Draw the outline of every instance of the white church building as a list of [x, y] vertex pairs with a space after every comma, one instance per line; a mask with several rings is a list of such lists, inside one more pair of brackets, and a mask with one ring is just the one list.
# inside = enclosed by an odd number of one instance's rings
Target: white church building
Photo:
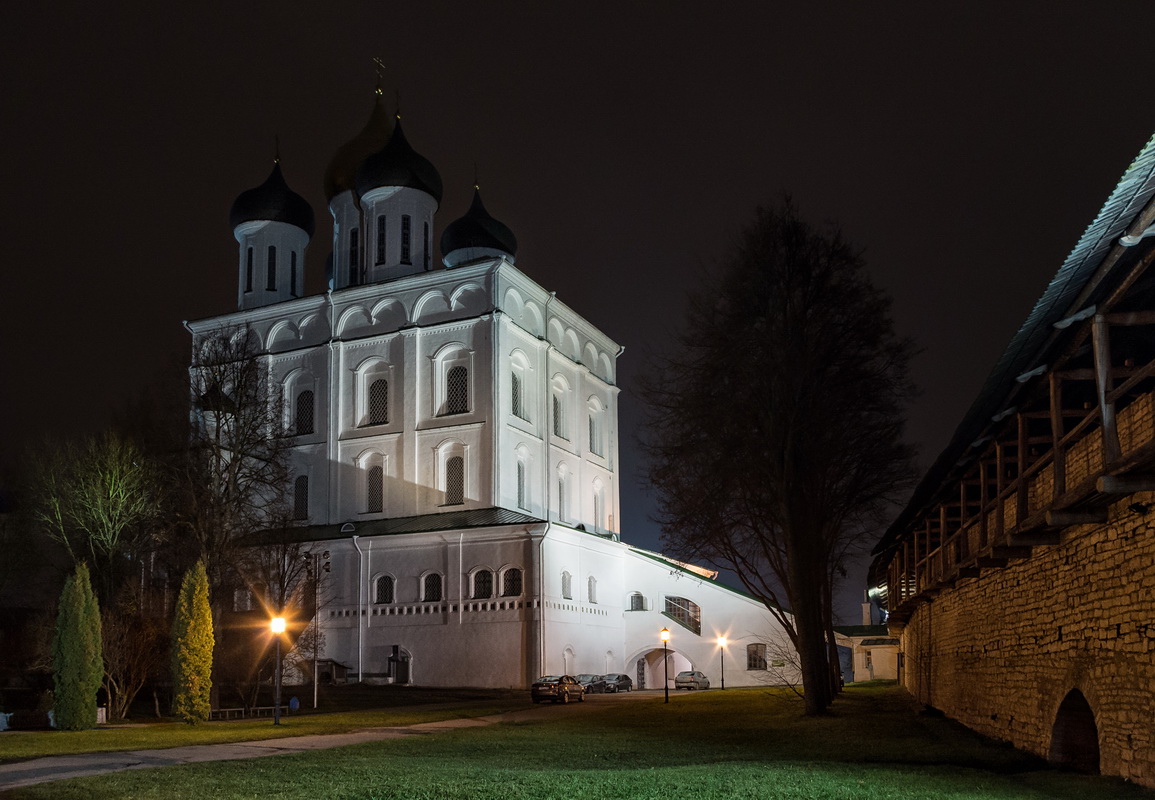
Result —
[[[792, 670], [786, 633], [760, 603], [715, 581], [715, 573], [633, 547], [620, 539], [617, 360], [623, 348], [515, 266], [516, 240], [510, 229], [487, 213], [477, 192], [468, 213], [440, 232], [441, 261], [435, 264], [432, 239], [443, 185], [435, 167], [412, 148], [378, 94], [367, 126], [334, 156], [324, 180], [333, 226], [329, 291], [305, 297], [306, 248], [314, 231], [314, 212], [287, 186], [278, 163], [265, 183], [238, 196], [229, 218], [239, 247], [236, 312], [189, 323], [195, 342], [240, 327], [256, 335], [271, 384], [283, 392], [287, 429], [293, 437], [293, 515], [312, 551], [326, 551], [331, 570], [318, 620], [326, 642], [324, 656], [349, 667], [350, 679], [448, 686], [527, 687], [539, 674], [623, 672], [633, 677], [636, 688], [659, 688], [680, 670], [702, 670], [716, 686], [733, 686], [784, 682]], [[671, 632], [664, 656], [661, 629]]]

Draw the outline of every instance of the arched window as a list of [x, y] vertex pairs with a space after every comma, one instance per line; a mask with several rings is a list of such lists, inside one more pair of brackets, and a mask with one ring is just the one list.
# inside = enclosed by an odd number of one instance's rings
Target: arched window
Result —
[[761, 643], [747, 645], [747, 670], [767, 670], [766, 645]]
[[509, 568], [502, 574], [502, 589], [501, 593], [503, 597], [516, 597], [522, 595], [522, 570], [518, 568]]
[[645, 597], [639, 592], [633, 592], [630, 597], [629, 611], [645, 611]]
[[423, 589], [422, 598], [423, 602], [440, 602], [442, 599], [442, 576], [436, 573], [432, 573], [425, 576], [423, 580]]
[[597, 604], [597, 582], [595, 576], [589, 576], [587, 583], [587, 601], [592, 604]]
[[493, 574], [491, 571], [482, 569], [473, 574], [473, 589], [471, 595], [472, 599], [487, 599], [493, 596]]
[[383, 575], [378, 578], [375, 585], [375, 598], [374, 602], [378, 604], [389, 604], [394, 602], [394, 578], [389, 575]]
[[604, 418], [604, 410], [598, 398], [591, 398], [588, 408], [589, 450], [593, 455], [604, 456], [605, 452], [605, 434], [603, 422]]
[[411, 217], [408, 215], [402, 215], [401, 246], [401, 258], [400, 260], [402, 264], [411, 264]]
[[277, 252], [275, 246], [270, 245], [268, 248], [267, 267], [267, 274], [266, 291], [275, 291], [277, 287], [276, 284], [277, 260]]
[[445, 505], [456, 505], [464, 503], [464, 493], [465, 481], [464, 460], [462, 456], [452, 456], [446, 462]]
[[562, 572], [562, 597], [565, 599], [572, 599], [572, 575], [567, 571]]
[[469, 382], [468, 369], [464, 366], [457, 365], [450, 368], [446, 376], [446, 414], [456, 414], [469, 413]]
[[388, 380], [384, 378], [378, 378], [370, 384], [368, 395], [368, 424], [374, 425], [385, 424], [389, 423], [389, 398], [388, 394], [389, 384]]
[[384, 471], [382, 466], [374, 465], [366, 472], [366, 513], [382, 513], [384, 503]]
[[552, 396], [552, 431], [554, 436], [562, 439], [566, 438], [564, 432], [562, 406], [562, 399], [556, 394]]
[[295, 435], [313, 434], [314, 430], [314, 393], [310, 390], [306, 390], [297, 394], [295, 412]]
[[602, 507], [603, 501], [603, 493], [600, 486], [595, 483], [593, 490], [593, 524], [596, 530], [604, 527], [603, 520], [603, 511]]
[[307, 476], [302, 475], [295, 478], [294, 484], [293, 520], [307, 520], [309, 513], [309, 481]]

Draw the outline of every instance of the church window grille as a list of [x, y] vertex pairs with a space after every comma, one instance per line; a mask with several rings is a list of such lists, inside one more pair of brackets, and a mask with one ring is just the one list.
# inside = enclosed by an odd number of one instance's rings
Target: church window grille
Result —
[[423, 602], [440, 602], [442, 599], [442, 575], [435, 573], [424, 576], [423, 585], [423, 592], [422, 596]]
[[562, 595], [563, 599], [572, 599], [572, 575], [567, 571], [562, 573]]
[[290, 293], [292, 297], [298, 297], [297, 280], [297, 255], [296, 251], [291, 251], [290, 258]]
[[357, 285], [359, 282], [359, 228], [353, 228], [350, 230], [349, 245], [349, 285]]
[[592, 412], [589, 418], [589, 448], [590, 452], [596, 455], [602, 455], [602, 451], [598, 421], [595, 415]]
[[297, 477], [294, 482], [293, 518], [298, 521], [307, 519], [309, 512], [309, 481], [307, 476], [302, 475]]
[[453, 414], [467, 413], [469, 409], [469, 384], [468, 369], [463, 366], [454, 366], [448, 370], [446, 378], [446, 414]]
[[516, 467], [516, 477], [517, 505], [519, 509], [527, 510], [526, 486], [526, 465], [524, 461], [519, 460]]
[[384, 471], [382, 466], [376, 465], [368, 469], [366, 480], [366, 513], [379, 513], [383, 511], [384, 497]]
[[401, 244], [401, 264], [411, 264], [411, 219], [409, 215], [402, 215]]
[[277, 287], [277, 251], [275, 246], [270, 245], [268, 248], [267, 267], [267, 274], [266, 291], [275, 291]]
[[747, 670], [767, 670], [767, 649], [765, 644], [759, 643], [747, 645]]
[[552, 396], [552, 425], [553, 435], [559, 438], [566, 439], [563, 422], [563, 408], [561, 398], [556, 395]]
[[295, 414], [295, 435], [313, 434], [314, 430], [314, 393], [310, 390], [306, 390], [297, 394]]
[[394, 577], [387, 575], [383, 575], [378, 578], [375, 585], [375, 603], [380, 604], [390, 604], [394, 602]]
[[464, 487], [465, 481], [464, 460], [462, 456], [452, 456], [446, 462], [446, 472], [445, 499], [446, 505], [459, 505], [464, 503]]
[[376, 265], [384, 264], [386, 260], [386, 215], [378, 215], [376, 222], [377, 229], [376, 232]]
[[682, 597], [666, 596], [664, 614], [682, 625], [696, 634], [701, 635], [701, 620], [700, 607], [694, 602]]
[[629, 611], [645, 611], [645, 600], [643, 595], [639, 592], [633, 592], [630, 597], [630, 604]]
[[431, 266], [430, 237], [430, 227], [428, 222], [424, 222], [423, 243], [423, 264], [425, 270], [429, 270]]
[[372, 381], [369, 390], [369, 424], [376, 425], [389, 423], [388, 380], [382, 378]]
[[247, 293], [252, 291], [254, 267], [254, 249], [248, 246], [246, 254], [245, 292]]
[[602, 497], [600, 491], [596, 486], [593, 493], [593, 523], [596, 529], [603, 527], [602, 518]]
[[502, 597], [516, 597], [521, 595], [523, 590], [523, 581], [522, 570], [518, 568], [509, 568], [502, 574]]
[[512, 413], [523, 420], [527, 418], [526, 412], [524, 407], [523, 384], [521, 376], [514, 371], [511, 375]]
[[587, 583], [587, 601], [592, 604], [597, 604], [597, 582], [595, 576], [589, 576]]
[[488, 570], [480, 570], [474, 574], [473, 581], [473, 586], [472, 599], [487, 599], [493, 596], [493, 573]]
[[566, 482], [564, 476], [558, 478], [558, 518], [563, 521], [566, 517], [567, 511], [566, 494]]

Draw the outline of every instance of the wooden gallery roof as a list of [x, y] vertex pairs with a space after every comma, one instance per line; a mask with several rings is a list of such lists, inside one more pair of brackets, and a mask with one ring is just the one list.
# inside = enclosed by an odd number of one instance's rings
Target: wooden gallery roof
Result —
[[901, 624], [917, 602], [959, 579], [1005, 566], [1011, 558], [1029, 558], [1033, 548], [1057, 544], [1062, 527], [1105, 519], [1106, 507], [1122, 495], [1155, 488], [1155, 413], [1155, 272], [1146, 269], [1155, 254], [1155, 136], [1142, 149], [1006, 348], [948, 445], [918, 485], [910, 501], [876, 547], [869, 580], [891, 612], [891, 621]]

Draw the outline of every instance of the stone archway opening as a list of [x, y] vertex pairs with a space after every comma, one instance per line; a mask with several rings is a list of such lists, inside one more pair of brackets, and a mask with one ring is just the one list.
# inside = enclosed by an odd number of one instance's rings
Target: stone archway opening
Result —
[[1100, 774], [1100, 756], [1098, 732], [1094, 714], [1086, 698], [1080, 690], [1074, 689], [1067, 694], [1059, 707], [1053, 727], [1049, 755], [1050, 762], [1074, 771], [1089, 774]]

